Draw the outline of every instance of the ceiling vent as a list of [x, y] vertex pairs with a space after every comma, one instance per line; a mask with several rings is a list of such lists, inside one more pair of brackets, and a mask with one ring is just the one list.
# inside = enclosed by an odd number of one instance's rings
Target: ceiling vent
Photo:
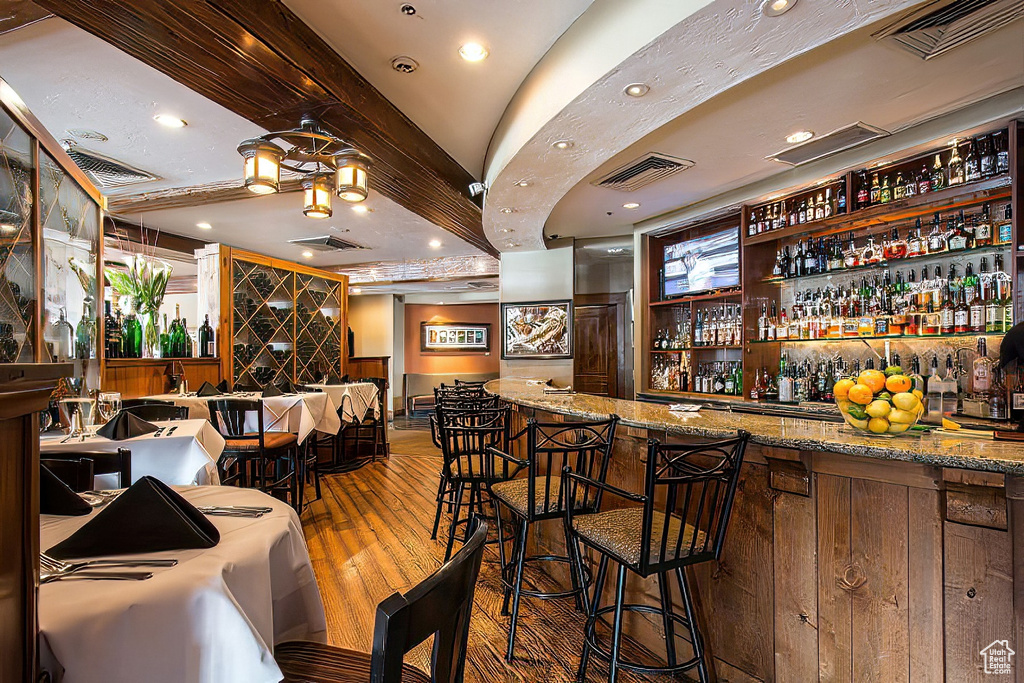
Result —
[[160, 177], [97, 153], [72, 145], [67, 148], [67, 153], [80, 169], [99, 187], [111, 189], [134, 185], [159, 180]]
[[497, 283], [493, 281], [486, 281], [482, 282], [472, 281], [466, 282], [466, 288], [470, 290], [481, 291], [492, 291], [497, 289]]
[[333, 236], [320, 236], [316, 237], [289, 240], [289, 243], [299, 245], [311, 249], [324, 252], [336, 251], [359, 250], [367, 249], [367, 247]]
[[658, 153], [649, 153], [620, 167], [591, 183], [595, 186], [627, 192], [632, 192], [675, 174], [686, 170], [694, 166], [693, 161]]
[[918, 10], [902, 16], [899, 21], [873, 34], [876, 39], [885, 39], [926, 60], [930, 59], [1008, 24], [1020, 18], [1024, 12], [1024, 0], [934, 0]]
[[807, 142], [789, 147], [765, 158], [779, 162], [795, 166], [807, 163], [868, 142], [889, 135], [887, 131], [861, 122], [857, 122], [820, 137], [813, 138]]

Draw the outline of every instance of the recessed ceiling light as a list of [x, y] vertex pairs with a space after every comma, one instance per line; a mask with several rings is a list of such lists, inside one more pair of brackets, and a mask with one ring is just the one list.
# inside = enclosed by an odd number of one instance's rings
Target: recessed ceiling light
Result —
[[153, 117], [155, 121], [164, 126], [172, 128], [182, 128], [188, 125], [185, 120], [169, 114], [158, 114]]
[[350, 207], [354, 212], [362, 214], [366, 214], [370, 209], [364, 204], [355, 204]]
[[505, 247], [514, 248], [518, 247], [521, 245], [519, 243], [515, 242], [507, 242]]
[[489, 54], [488, 50], [481, 44], [473, 42], [468, 42], [459, 47], [459, 55], [465, 60], [471, 62], [478, 62], [484, 60]]
[[204, 230], [210, 230], [212, 229], [212, 225], [210, 223], [206, 222], [200, 222], [196, 224], [196, 228], [197, 227]]
[[308, 259], [313, 257], [313, 253], [312, 252], [307, 250], [302, 252], [302, 256]]
[[785, 139], [788, 144], [794, 144], [804, 142], [814, 137], [814, 132], [807, 130], [795, 132], [787, 136]]
[[362, 290], [358, 287], [355, 287], [350, 291], [354, 294], [360, 294]]
[[530, 181], [526, 180], [527, 179], [523, 179], [516, 182], [515, 185], [519, 187], [527, 187], [530, 185]]
[[438, 248], [442, 245], [440, 241], [436, 239], [432, 239], [428, 243], [431, 248]]
[[635, 202], [628, 202], [624, 204], [623, 203], [623, 208], [628, 209], [635, 209], [639, 208], [642, 204]]
[[445, 302], [443, 301], [439, 301], [438, 300], [437, 305], [445, 305]]
[[515, 212], [515, 209], [509, 207], [505, 207], [500, 209], [501, 214], [511, 214]]
[[499, 232], [504, 233], [510, 233], [514, 232], [514, 229], [505, 227], [507, 228], [503, 228], [499, 229]]
[[762, 6], [762, 10], [765, 15], [772, 17], [776, 17], [785, 13], [791, 9], [796, 5], [798, 0], [766, 0]]
[[628, 85], [624, 89], [624, 93], [629, 96], [638, 98], [642, 97], [648, 93], [651, 87], [643, 83], [633, 83]]
[[570, 148], [574, 145], [573, 141], [569, 140], [562, 139], [552, 143], [552, 147], [561, 150], [565, 150]]

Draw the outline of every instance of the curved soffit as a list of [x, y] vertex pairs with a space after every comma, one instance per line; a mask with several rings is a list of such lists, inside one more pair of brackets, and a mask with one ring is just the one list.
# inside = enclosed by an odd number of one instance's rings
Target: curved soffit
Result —
[[[544, 249], [543, 226], [556, 203], [577, 183], [611, 157], [678, 116], [735, 85], [847, 33], [915, 6], [917, 0], [839, 0], [827, 3], [805, 0], [779, 19], [766, 17], [760, 11], [761, 3], [742, 0], [667, 3], [647, 0], [635, 3], [638, 12], [658, 10], [656, 22], [635, 17], [632, 12], [618, 7], [618, 24], [610, 18], [616, 13], [604, 2], [597, 2], [573, 25], [531, 73], [510, 104], [490, 146], [484, 177], [489, 187], [483, 222], [488, 239], [501, 251]], [[629, 98], [622, 89], [634, 81], [648, 84], [652, 90], [644, 98]], [[619, 57], [659, 25], [671, 27], [631, 54]], [[551, 143], [565, 138], [574, 142], [568, 150], [555, 149]], [[669, 4], [676, 6], [676, 24], [670, 23]]]

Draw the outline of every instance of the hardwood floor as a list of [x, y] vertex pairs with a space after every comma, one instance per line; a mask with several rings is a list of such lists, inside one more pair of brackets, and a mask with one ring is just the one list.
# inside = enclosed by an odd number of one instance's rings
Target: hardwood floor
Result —
[[[395, 591], [406, 591], [440, 566], [444, 552], [443, 543], [430, 539], [440, 458], [426, 431], [396, 430], [391, 432], [392, 457], [349, 473], [322, 477], [323, 499], [310, 505], [302, 516], [307, 542], [326, 610], [330, 643], [347, 648], [370, 651], [376, 605]], [[501, 599], [496, 545], [486, 549], [478, 585], [470, 635], [465, 680], [469, 683], [561, 683], [573, 680], [581, 651], [583, 617], [574, 610], [572, 600], [523, 600], [515, 663], [509, 666], [504, 660], [509, 618], [500, 615]], [[429, 642], [410, 653], [407, 661], [428, 672]], [[589, 672], [591, 681], [607, 681], [607, 668], [600, 660], [592, 662]], [[647, 677], [623, 674], [619, 681], [672, 681], [667, 677]], [[447, 520], [443, 518], [439, 537], [447, 532]]]

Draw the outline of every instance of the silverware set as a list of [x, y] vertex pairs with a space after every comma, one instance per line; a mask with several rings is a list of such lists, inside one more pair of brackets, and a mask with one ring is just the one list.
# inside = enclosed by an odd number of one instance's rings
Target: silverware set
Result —
[[221, 516], [240, 517], [257, 518], [261, 517], [265, 514], [272, 512], [272, 508], [268, 507], [250, 506], [197, 506], [197, 509], [207, 516]]
[[153, 576], [152, 572], [142, 571], [110, 571], [117, 569], [173, 567], [177, 565], [177, 559], [163, 559], [111, 560], [100, 559], [70, 563], [55, 559], [41, 552], [40, 557], [40, 582], [47, 583], [69, 579], [92, 580], [146, 580]]

